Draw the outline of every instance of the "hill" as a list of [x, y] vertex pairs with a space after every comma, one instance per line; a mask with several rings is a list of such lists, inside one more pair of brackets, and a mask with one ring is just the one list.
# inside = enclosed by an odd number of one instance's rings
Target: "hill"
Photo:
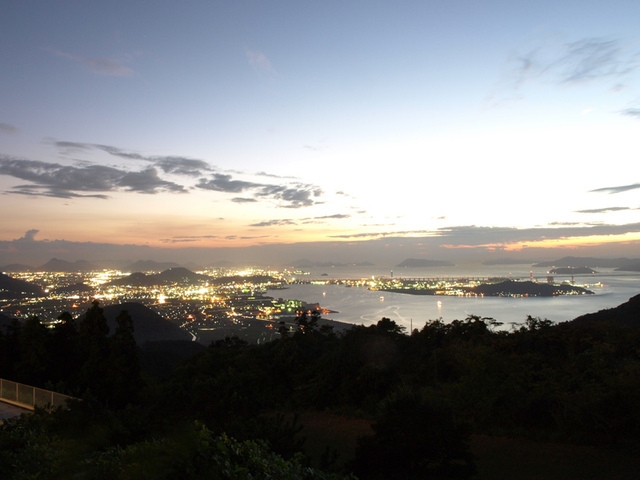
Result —
[[475, 287], [471, 288], [472, 292], [488, 296], [512, 296], [516, 295], [538, 296], [547, 297], [559, 295], [574, 294], [592, 294], [594, 293], [581, 287], [577, 287], [570, 285], [558, 285], [525, 281], [520, 282], [507, 280], [499, 283], [489, 284], [482, 284]]
[[34, 270], [33, 267], [23, 264], [10, 264], [2, 267], [1, 270], [3, 272], [30, 272]]
[[631, 298], [626, 302], [616, 307], [606, 309], [593, 313], [586, 314], [578, 317], [571, 321], [565, 323], [575, 327], [585, 327], [599, 325], [605, 325], [626, 326], [635, 328], [640, 327], [640, 294]]
[[160, 272], [166, 270], [180, 267], [180, 265], [176, 263], [172, 262], [156, 262], [152, 260], [140, 260], [136, 262], [127, 266], [124, 270], [131, 272]]
[[612, 259], [589, 257], [581, 257], [567, 256], [560, 259], [552, 261], [534, 264], [533, 267], [554, 267], [558, 266], [563, 267], [572, 267], [615, 268], [621, 268], [635, 264], [640, 264], [640, 260], [638, 259], [618, 258]]
[[598, 272], [589, 267], [558, 267], [550, 270], [549, 273], [552, 274], [563, 275], [586, 274], [593, 274]]
[[41, 287], [23, 280], [13, 278], [5, 274], [0, 273], [0, 298], [40, 297], [45, 296], [45, 294]]
[[179, 283], [184, 284], [197, 284], [212, 280], [212, 277], [195, 273], [185, 268], [179, 267], [169, 269], [157, 274], [147, 274], [140, 272], [135, 272], [128, 276], [108, 282], [108, 285], [121, 286], [146, 286], [163, 285]]
[[640, 261], [636, 261], [628, 264], [624, 266], [616, 268], [617, 271], [623, 271], [640, 272]]
[[[162, 317], [147, 307], [141, 304], [133, 302], [120, 303], [103, 307], [103, 313], [106, 319], [110, 330], [110, 335], [114, 332], [117, 325], [116, 320], [117, 316], [125, 309], [132, 319], [134, 324], [134, 337], [137, 344], [141, 346], [148, 342], [173, 341], [188, 341], [192, 339], [191, 335]], [[82, 315], [79, 321], [83, 319]]]
[[95, 265], [87, 261], [81, 260], [73, 262], [53, 258], [50, 261], [36, 269], [37, 271], [50, 272], [68, 272], [91, 271], [100, 269]]
[[14, 319], [4, 314], [0, 313], [0, 333], [4, 333], [8, 326], [12, 323]]

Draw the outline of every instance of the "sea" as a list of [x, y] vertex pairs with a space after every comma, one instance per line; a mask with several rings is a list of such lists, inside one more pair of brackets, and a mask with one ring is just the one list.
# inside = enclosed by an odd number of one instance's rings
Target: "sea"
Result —
[[320, 284], [316, 283], [340, 279], [353, 279], [379, 277], [412, 278], [422, 277], [433, 278], [502, 277], [514, 279], [547, 282], [548, 268], [533, 268], [529, 265], [503, 266], [467, 265], [468, 266], [389, 269], [367, 266], [312, 268], [297, 277], [301, 280], [315, 282], [310, 284], [290, 284], [286, 290], [269, 292], [271, 296], [316, 303], [333, 312], [322, 316], [327, 319], [354, 324], [369, 325], [377, 323], [383, 317], [389, 318], [410, 331], [421, 328], [430, 320], [441, 320], [446, 323], [456, 320], [463, 320], [472, 315], [491, 318], [501, 323], [500, 329], [515, 329], [524, 324], [528, 316], [537, 317], [557, 323], [571, 320], [585, 314], [615, 307], [640, 294], [640, 272], [621, 272], [606, 268], [600, 269], [593, 267], [596, 273], [581, 275], [552, 275], [555, 283], [568, 282], [592, 291], [594, 295], [567, 295], [552, 297], [472, 297], [416, 295], [369, 290], [365, 287], [350, 287], [330, 283]]

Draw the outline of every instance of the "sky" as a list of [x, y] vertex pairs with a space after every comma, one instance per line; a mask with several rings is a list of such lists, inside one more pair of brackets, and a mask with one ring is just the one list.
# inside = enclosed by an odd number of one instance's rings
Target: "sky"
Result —
[[626, 0], [536, 1], [270, 1], [25, 1], [5, 3], [0, 27], [0, 264], [43, 262], [52, 257], [70, 260], [145, 259], [208, 262], [226, 260], [276, 263], [305, 258], [315, 261], [390, 262], [409, 257], [435, 259], [515, 257], [534, 258], [587, 254], [640, 257], [640, 29], [640, 3]]

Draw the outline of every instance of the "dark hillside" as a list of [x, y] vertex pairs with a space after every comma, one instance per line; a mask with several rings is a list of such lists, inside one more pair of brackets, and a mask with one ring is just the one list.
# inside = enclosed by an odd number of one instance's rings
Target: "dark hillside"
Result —
[[34, 297], [41, 297], [45, 295], [41, 287], [23, 280], [13, 278], [0, 272], [0, 298], [18, 298], [27, 296]]
[[584, 327], [608, 324], [617, 326], [640, 327], [640, 294], [631, 298], [626, 302], [614, 308], [601, 310], [597, 312], [583, 315], [567, 323], [574, 327]]
[[116, 318], [123, 310], [127, 311], [133, 320], [134, 324], [134, 335], [136, 343], [141, 346], [148, 342], [152, 342], [176, 340], [188, 341], [192, 339], [191, 335], [177, 326], [173, 324], [142, 304], [131, 302], [107, 306], [103, 308], [103, 313], [107, 321], [111, 335], [116, 329]]

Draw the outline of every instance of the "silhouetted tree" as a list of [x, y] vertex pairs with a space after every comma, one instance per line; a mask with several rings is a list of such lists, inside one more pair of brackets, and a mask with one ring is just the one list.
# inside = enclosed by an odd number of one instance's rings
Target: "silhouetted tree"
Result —
[[143, 386], [143, 382], [141, 377], [137, 346], [134, 336], [134, 326], [133, 321], [127, 311], [123, 310], [116, 318], [117, 325], [114, 334], [110, 339], [110, 356], [109, 375], [111, 391], [109, 397], [114, 406], [122, 407], [128, 403], [135, 403], [138, 394]]
[[32, 316], [25, 321], [20, 333], [20, 346], [21, 353], [19, 362], [17, 368], [18, 378], [21, 382], [37, 386], [42, 386], [47, 379], [47, 364], [49, 360], [47, 355], [48, 333], [46, 327], [42, 324], [37, 316]]
[[89, 390], [100, 399], [108, 398], [109, 388], [105, 380], [109, 374], [110, 344], [108, 338], [109, 328], [105, 317], [98, 301], [94, 300], [79, 325], [79, 347], [82, 358], [82, 364], [79, 374], [79, 381], [82, 387]]

